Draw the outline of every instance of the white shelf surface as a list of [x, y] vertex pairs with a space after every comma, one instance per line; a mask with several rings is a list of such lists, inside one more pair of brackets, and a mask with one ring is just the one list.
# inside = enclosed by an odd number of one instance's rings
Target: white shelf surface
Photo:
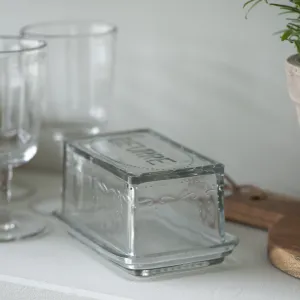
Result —
[[[223, 264], [195, 272], [155, 279], [136, 279], [119, 271], [83, 245], [70, 237], [63, 226], [53, 218], [46, 217], [51, 229], [50, 233], [39, 239], [10, 243], [0, 243], [0, 299], [11, 300], [35, 299], [60, 300], [99, 299], [104, 300], [133, 299], [152, 300], [156, 299], [189, 300], [203, 299], [207, 300], [214, 299], [230, 300], [237, 299], [247, 300], [258, 299], [268, 299], [275, 300], [280, 299], [298, 300], [300, 293], [300, 281], [289, 276], [272, 267], [268, 260], [266, 251], [267, 233], [262, 231], [234, 224], [227, 224], [227, 231], [236, 235], [240, 238], [240, 243], [232, 255], [227, 258]], [[17, 181], [35, 186], [37, 190], [33, 196], [27, 199], [16, 201], [16, 205], [22, 207], [28, 207], [28, 202], [33, 201], [58, 197], [60, 188], [60, 177], [54, 174], [38, 173], [22, 169], [16, 176]]]

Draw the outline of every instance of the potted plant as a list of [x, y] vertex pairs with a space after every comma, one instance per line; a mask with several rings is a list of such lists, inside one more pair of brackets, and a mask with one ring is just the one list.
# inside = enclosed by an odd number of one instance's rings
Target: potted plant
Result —
[[256, 6], [261, 3], [278, 8], [281, 14], [287, 15], [286, 22], [287, 20], [286, 28], [279, 32], [280, 33], [281, 41], [288, 42], [294, 45], [297, 53], [287, 58], [285, 66], [286, 73], [287, 79], [287, 84], [289, 95], [291, 99], [294, 103], [296, 108], [297, 113], [299, 122], [300, 122], [300, 0], [285, 0], [286, 4], [273, 3], [267, 0], [249, 0], [243, 5], [247, 10], [247, 14]]

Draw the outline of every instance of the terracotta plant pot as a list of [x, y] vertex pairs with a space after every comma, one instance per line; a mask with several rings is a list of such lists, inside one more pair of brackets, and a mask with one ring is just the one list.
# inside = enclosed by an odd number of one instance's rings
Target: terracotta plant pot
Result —
[[286, 60], [285, 70], [286, 70], [287, 83], [288, 91], [289, 95], [295, 106], [298, 118], [299, 124], [300, 122], [300, 54], [296, 54], [291, 56]]

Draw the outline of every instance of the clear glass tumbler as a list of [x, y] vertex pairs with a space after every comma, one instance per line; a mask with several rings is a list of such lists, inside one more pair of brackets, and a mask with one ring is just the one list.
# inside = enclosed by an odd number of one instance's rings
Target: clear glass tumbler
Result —
[[17, 37], [0, 36], [0, 242], [5, 241], [10, 241], [33, 236], [41, 232], [45, 229], [45, 225], [41, 220], [23, 212], [18, 213], [10, 208], [11, 192], [10, 186], [12, 177], [13, 167], [19, 166], [29, 161], [35, 156], [38, 146], [37, 146], [40, 128], [40, 120], [41, 104], [43, 101], [45, 72], [46, 43], [38, 40], [24, 39]]
[[[46, 90], [46, 100], [43, 108], [42, 129], [39, 150], [34, 162], [34, 167], [41, 167], [62, 172], [63, 146], [63, 140], [77, 138], [87, 135], [95, 135], [106, 130], [112, 97], [112, 90], [116, 40], [117, 30], [116, 26], [100, 21], [57, 21], [28, 25], [20, 29], [20, 36], [45, 40], [48, 46], [48, 72]], [[32, 208], [41, 213], [51, 213], [57, 206], [57, 201], [48, 199], [38, 203], [32, 203]]]
[[[83, 135], [94, 135], [106, 129], [112, 94], [113, 73], [117, 28], [113, 25], [100, 21], [58, 21], [54, 22], [27, 25], [20, 30], [20, 36], [45, 40], [48, 45], [48, 74], [46, 90], [47, 99], [44, 103], [42, 125], [41, 147], [39, 151], [41, 155], [41, 165], [51, 168], [62, 164], [62, 141], [68, 138], [79, 137]], [[45, 154], [50, 154], [45, 160]]]

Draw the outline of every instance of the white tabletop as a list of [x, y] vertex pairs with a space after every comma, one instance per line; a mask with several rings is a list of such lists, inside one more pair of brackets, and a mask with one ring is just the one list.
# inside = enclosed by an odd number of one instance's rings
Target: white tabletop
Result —
[[[101, 299], [105, 300], [124, 299], [170, 299], [174, 300], [190, 299], [220, 299], [224, 300], [241, 299], [245, 300], [250, 299], [299, 299], [300, 291], [300, 281], [293, 278], [272, 267], [267, 258], [266, 249], [267, 236], [266, 232], [233, 224], [227, 224], [227, 231], [237, 235], [240, 239], [240, 243], [232, 255], [227, 258], [223, 264], [190, 274], [147, 280], [136, 279], [132, 277], [126, 276], [68, 235], [65, 228], [57, 221], [51, 218], [47, 218], [52, 231], [47, 235], [38, 239], [12, 243], [5, 243], [0, 245], [0, 300], [26, 300], [37, 299], [58, 300]], [[18, 206], [28, 207], [28, 202], [59, 196], [60, 178], [54, 174], [34, 173], [36, 172], [23, 170], [16, 175], [17, 179], [35, 186], [37, 190], [34, 195], [23, 201], [16, 201]]]

